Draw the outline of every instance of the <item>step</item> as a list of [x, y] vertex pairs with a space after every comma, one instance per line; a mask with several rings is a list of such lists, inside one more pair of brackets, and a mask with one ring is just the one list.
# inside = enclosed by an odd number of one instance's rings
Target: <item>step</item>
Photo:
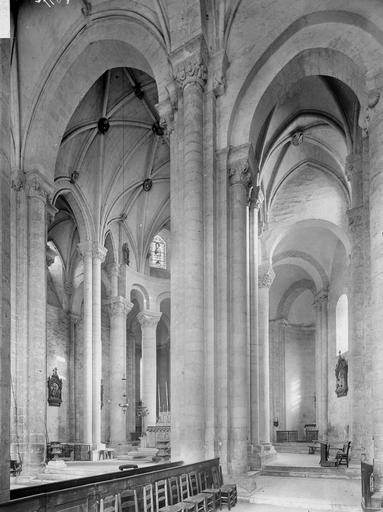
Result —
[[275, 465], [266, 465], [262, 471], [262, 475], [269, 476], [295, 477], [308, 478], [320, 478], [343, 479], [360, 479], [360, 470], [357, 468], [351, 468], [339, 467], [335, 468], [317, 467], [282, 466]]

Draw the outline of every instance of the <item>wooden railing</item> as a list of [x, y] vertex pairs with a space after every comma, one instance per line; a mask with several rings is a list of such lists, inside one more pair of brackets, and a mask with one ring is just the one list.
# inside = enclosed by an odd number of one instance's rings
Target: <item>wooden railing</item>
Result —
[[136, 489], [138, 493], [140, 511], [141, 509], [142, 492], [141, 488], [145, 485], [172, 476], [178, 476], [184, 473], [204, 471], [210, 472], [213, 466], [219, 468], [219, 459], [217, 458], [186, 465], [181, 461], [154, 465], [148, 467], [80, 478], [31, 487], [11, 490], [11, 500], [6, 503], [0, 504], [0, 512], [6, 511], [17, 512], [50, 512], [54, 511], [67, 512], [98, 512], [98, 504], [101, 498], [113, 494], [117, 494], [126, 489]]

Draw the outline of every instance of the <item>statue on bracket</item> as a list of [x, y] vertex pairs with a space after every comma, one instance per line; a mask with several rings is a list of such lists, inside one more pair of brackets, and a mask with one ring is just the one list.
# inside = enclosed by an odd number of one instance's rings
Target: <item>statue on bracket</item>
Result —
[[53, 371], [52, 376], [49, 377], [47, 382], [48, 386], [48, 405], [53, 406], [59, 407], [62, 402], [62, 379], [58, 377], [57, 368], [54, 368]]
[[346, 396], [348, 391], [348, 383], [347, 379], [348, 375], [348, 364], [345, 358], [341, 355], [341, 351], [339, 351], [338, 361], [335, 369], [336, 381], [336, 393], [338, 397]]
[[129, 248], [128, 243], [124, 242], [122, 246], [122, 254], [124, 265], [125, 263], [128, 267], [130, 264], [130, 252]]

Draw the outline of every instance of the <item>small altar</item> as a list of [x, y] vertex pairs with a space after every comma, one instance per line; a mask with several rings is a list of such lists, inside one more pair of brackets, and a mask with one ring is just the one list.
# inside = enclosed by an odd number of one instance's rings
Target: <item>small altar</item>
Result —
[[170, 448], [171, 416], [169, 412], [161, 412], [159, 419], [156, 425], [151, 425], [147, 426], [146, 431], [146, 448], [157, 448], [158, 452], [156, 456], [162, 458], [160, 459], [166, 460], [170, 458]]

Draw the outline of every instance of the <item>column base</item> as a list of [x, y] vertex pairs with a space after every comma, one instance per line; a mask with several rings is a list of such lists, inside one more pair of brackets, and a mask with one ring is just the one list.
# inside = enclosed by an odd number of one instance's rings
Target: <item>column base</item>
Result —
[[249, 461], [249, 465], [251, 470], [262, 469], [265, 465], [276, 457], [277, 453], [274, 447], [271, 443], [261, 443], [257, 445], [250, 445]]

